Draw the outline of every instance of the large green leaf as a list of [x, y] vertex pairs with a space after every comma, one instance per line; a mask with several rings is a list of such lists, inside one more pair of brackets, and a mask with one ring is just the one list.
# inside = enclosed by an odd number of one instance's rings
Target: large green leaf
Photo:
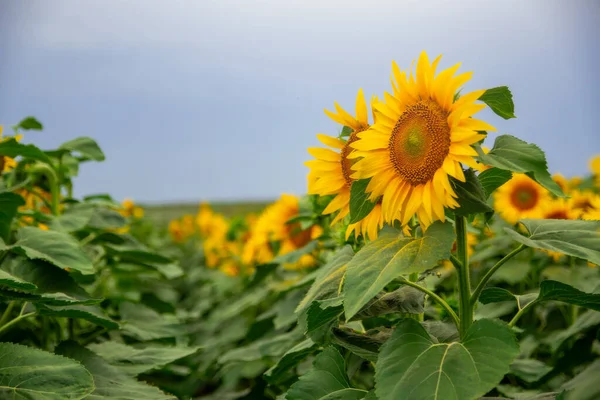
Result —
[[101, 230], [110, 230], [117, 229], [123, 227], [127, 224], [127, 219], [117, 211], [104, 207], [96, 207], [89, 221], [88, 226], [91, 228]]
[[465, 183], [453, 178], [452, 178], [451, 183], [458, 197], [457, 201], [461, 207], [453, 210], [456, 215], [467, 216], [472, 214], [493, 212], [493, 209], [486, 202], [488, 196], [486, 192], [472, 169], [469, 169], [464, 172], [465, 178]]
[[364, 333], [357, 332], [347, 328], [334, 328], [333, 331], [332, 342], [349, 350], [360, 357], [373, 362], [377, 361], [379, 351], [382, 344], [390, 337], [390, 333], [389, 329], [376, 329], [368, 331]]
[[361, 180], [356, 180], [351, 184], [350, 203], [349, 205], [350, 209], [350, 223], [355, 223], [360, 221], [368, 215], [374, 208], [377, 203], [369, 200], [369, 196], [366, 189], [371, 179], [363, 179]]
[[51, 229], [66, 232], [68, 233], [80, 230], [87, 226], [95, 211], [93, 205], [85, 203], [80, 203], [72, 206], [65, 210], [63, 214], [53, 219], [49, 224]]
[[92, 138], [88, 137], [79, 137], [69, 141], [62, 144], [59, 148], [59, 150], [67, 150], [73, 152], [79, 153], [84, 161], [85, 160], [103, 161], [106, 159], [104, 154], [98, 145]]
[[0, 193], [0, 240], [7, 242], [10, 240], [11, 227], [12, 221], [16, 214], [19, 207], [25, 204], [25, 203], [22, 197], [16, 194], [8, 192]]
[[313, 284], [302, 301], [301, 301], [296, 310], [296, 314], [300, 315], [307, 310], [311, 303], [316, 300], [323, 300], [339, 296], [340, 283], [346, 270], [347, 263], [352, 259], [354, 252], [350, 246], [346, 246], [336, 252], [329, 262], [320, 268]]
[[346, 320], [350, 319], [388, 284], [396, 278], [418, 272], [423, 272], [435, 266], [439, 260], [448, 259], [455, 238], [451, 223], [436, 222], [429, 227], [422, 237], [416, 239], [404, 237], [398, 230], [391, 229], [382, 233], [378, 239], [369, 243], [356, 254], [349, 264], [343, 288], [344, 296], [344, 305]]
[[162, 392], [157, 388], [136, 380], [110, 365], [98, 355], [74, 342], [64, 342], [57, 347], [56, 352], [70, 358], [79, 361], [88, 370], [92, 373], [95, 386], [95, 391], [85, 399], [94, 400], [110, 399], [129, 400], [172, 400], [176, 399], [174, 396], [168, 395]]
[[120, 312], [122, 320], [123, 333], [142, 341], [182, 336], [186, 333], [185, 327], [179, 323], [179, 321], [175, 316], [160, 314], [145, 305], [127, 302], [123, 302], [120, 306]]
[[461, 342], [445, 343], [435, 343], [424, 328], [416, 320], [404, 319], [396, 328], [390, 339], [382, 346], [376, 366], [376, 392], [379, 400], [394, 400], [404, 398], [416, 400], [441, 398], [466, 400], [478, 398], [494, 388], [509, 371], [509, 366], [520, 350], [513, 333], [504, 323], [486, 319], [475, 321]]
[[419, 314], [424, 312], [424, 302], [425, 298], [424, 293], [410, 286], [402, 286], [394, 292], [379, 294], [365, 306], [355, 315], [354, 319], [362, 319], [394, 313]]
[[587, 260], [595, 264], [600, 264], [600, 221], [564, 220], [525, 219], [520, 221], [525, 227], [530, 234], [529, 238], [511, 229], [505, 228], [508, 234], [515, 240], [530, 247], [558, 252]]
[[69, 269], [81, 272], [83, 274], [93, 274], [95, 271], [92, 262], [73, 237], [66, 233], [55, 231], [47, 231], [34, 227], [23, 227], [18, 230], [17, 235], [18, 241], [9, 247], [0, 243], [0, 250], [10, 250], [18, 254], [21, 254], [31, 259], [38, 259], [46, 261], [63, 269]]
[[15, 138], [11, 138], [0, 142], [0, 156], [7, 156], [13, 158], [19, 156], [48, 163], [50, 163], [50, 158], [41, 150], [35, 146], [31, 144], [22, 144], [17, 142]]
[[495, 167], [504, 170], [521, 173], [526, 173], [533, 179], [557, 196], [564, 197], [564, 194], [559, 186], [551, 177], [547, 169], [547, 164], [544, 152], [536, 144], [530, 144], [510, 135], [501, 135], [496, 138], [493, 149], [488, 154], [484, 154], [480, 148], [478, 149], [479, 159], [483, 164]]
[[316, 357], [311, 370], [300, 377], [298, 381], [292, 385], [286, 394], [285, 400], [355, 400], [364, 399], [367, 394], [366, 391], [351, 388], [346, 371], [344, 359], [334, 347], [328, 347]]
[[91, 375], [84, 367], [74, 360], [30, 347], [11, 343], [0, 343], [0, 398], [20, 400], [51, 400], [82, 399], [91, 393], [94, 389], [94, 383]]
[[503, 170], [498, 168], [490, 168], [480, 173], [477, 177], [486, 194], [486, 198], [490, 196], [497, 188], [501, 186], [512, 178], [512, 172], [507, 170]]
[[543, 377], [549, 373], [553, 368], [541, 361], [533, 359], [517, 359], [513, 361], [510, 367], [510, 373], [525, 381], [526, 382], [531, 383], [539, 381]]
[[488, 89], [480, 96], [479, 100], [484, 102], [491, 108], [493, 112], [505, 119], [516, 118], [514, 114], [514, 105], [512, 97], [512, 94], [507, 86], [502, 86]]
[[198, 351], [199, 347], [164, 346], [151, 344], [149, 345], [138, 345], [135, 347], [113, 341], [108, 341], [101, 343], [92, 344], [87, 347], [101, 357], [114, 367], [127, 374], [131, 375], [135, 375], [162, 367], [184, 357], [186, 357]]
[[318, 346], [310, 339], [306, 339], [288, 350], [274, 366], [264, 373], [264, 377], [272, 384], [276, 384], [285, 376], [284, 373], [295, 366], [310, 354], [314, 352]]
[[[30, 300], [34, 299], [50, 305], [55, 305], [59, 306], [64, 305], [85, 304], [89, 305], [98, 303], [103, 300], [99, 298], [92, 298], [83, 288], [79, 286], [67, 272], [56, 267], [44, 261], [38, 260], [29, 260], [21, 256], [9, 255], [0, 266], [0, 282], [15, 289], [22, 290], [28, 290], [30, 295], [33, 296]], [[9, 277], [14, 278], [13, 282], [9, 284]], [[2, 282], [1, 277], [7, 280]]]
[[40, 315], [44, 315], [58, 317], [62, 317], [74, 319], [83, 319], [108, 329], [119, 329], [119, 324], [107, 316], [103, 310], [99, 307], [94, 305], [83, 305], [79, 304], [71, 305], [58, 306], [43, 304], [37, 304], [38, 312]]

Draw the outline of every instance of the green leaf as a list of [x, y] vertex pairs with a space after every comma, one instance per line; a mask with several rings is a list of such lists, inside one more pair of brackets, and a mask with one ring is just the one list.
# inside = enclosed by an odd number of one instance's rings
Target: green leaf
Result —
[[499, 168], [500, 169], [520, 173], [525, 173], [555, 195], [559, 197], [566, 197], [561, 189], [548, 172], [546, 158], [544, 153], [537, 145], [528, 143], [510, 135], [501, 135], [496, 138], [493, 149], [488, 154], [484, 154], [481, 148], [477, 148], [480, 160], [483, 164]]
[[475, 321], [461, 342], [445, 343], [438, 344], [432, 341], [426, 330], [416, 320], [406, 319], [398, 324], [391, 338], [382, 346], [376, 366], [375, 378], [377, 395], [380, 400], [395, 400], [401, 398], [410, 398], [414, 400], [441, 398], [456, 399], [474, 399], [480, 397], [495, 387], [509, 370], [509, 366], [520, 350], [513, 333], [503, 322], [482, 319]]
[[550, 372], [553, 368], [542, 362], [538, 360], [532, 359], [517, 359], [513, 361], [510, 367], [510, 373], [516, 376], [524, 381], [528, 383], [533, 383], [538, 381]]
[[505, 119], [517, 118], [514, 114], [514, 105], [512, 97], [512, 94], [507, 86], [503, 86], [499, 87], [493, 88], [487, 90], [480, 96], [479, 100], [487, 104], [495, 114]]
[[566, 329], [565, 330], [553, 332], [542, 339], [542, 341], [550, 346], [553, 352], [555, 352], [562, 347], [564, 343], [576, 336], [600, 325], [600, 313], [593, 310], [586, 310], [579, 315], [573, 324]]
[[133, 378], [124, 374], [116, 368], [111, 366], [103, 359], [89, 350], [81, 346], [74, 342], [70, 341], [61, 343], [57, 348], [56, 352], [70, 358], [79, 361], [86, 369], [92, 373], [95, 386], [95, 391], [85, 399], [87, 400], [118, 399], [123, 400], [176, 400], [174, 396], [168, 395], [162, 392], [157, 388], [136, 380]]
[[62, 269], [69, 269], [81, 272], [83, 274], [94, 274], [95, 270], [92, 262], [80, 247], [79, 243], [70, 235], [62, 232], [54, 231], [45, 231], [35, 227], [22, 227], [17, 232], [17, 242], [10, 246], [6, 246], [0, 243], [0, 250], [10, 250], [15, 253], [23, 255], [31, 259], [38, 259], [46, 261]]
[[113, 341], [105, 341], [107, 342], [92, 344], [86, 347], [101, 357], [114, 367], [127, 374], [134, 376], [138, 374], [160, 368], [172, 363], [177, 360], [196, 353], [201, 347], [186, 347], [164, 346], [153, 344], [131, 346]]
[[63, 214], [55, 218], [49, 223], [49, 227], [54, 230], [70, 233], [83, 229], [87, 226], [95, 211], [92, 205], [84, 203], [80, 203], [72, 206], [65, 210]]
[[293, 347], [284, 354], [275, 365], [265, 372], [263, 377], [272, 384], [276, 384], [285, 377], [284, 373], [295, 366], [309, 355], [315, 351], [318, 347], [311, 339], [306, 339]]
[[351, 224], [359, 222], [369, 214], [374, 208], [377, 203], [373, 202], [368, 199], [369, 195], [366, 192], [367, 187], [371, 179], [353, 180], [350, 195], [350, 222]]
[[305, 330], [305, 334], [315, 342], [320, 344], [324, 343], [327, 339], [332, 327], [336, 325], [340, 316], [343, 312], [343, 305], [342, 307], [343, 298], [341, 296], [323, 300], [317, 300], [313, 301], [305, 313], [301, 317], [300, 324]]
[[492, 303], [507, 301], [515, 301], [515, 295], [505, 289], [496, 287], [492, 287], [490, 288], [486, 288], [482, 291], [480, 296], [478, 300], [483, 304], [487, 304]]
[[49, 400], [82, 399], [91, 393], [94, 389], [94, 383], [91, 375], [84, 367], [74, 360], [30, 347], [11, 343], [0, 343], [0, 397], [6, 399]]
[[17, 126], [17, 128], [19, 128], [25, 130], [43, 130], [43, 126], [35, 117], [29, 116], [21, 120]]
[[[9, 255], [0, 266], [2, 272], [20, 281], [9, 285], [13, 288], [23, 290], [31, 290], [30, 295], [34, 296], [31, 300], [41, 301], [46, 304], [59, 306], [81, 304], [89, 305], [96, 304], [103, 300], [99, 298], [93, 298], [81, 287], [80, 287], [66, 271], [59, 269], [46, 262], [37, 260], [29, 260], [21, 256], [17, 256]], [[22, 287], [18, 286], [21, 283]]]
[[382, 232], [378, 239], [369, 243], [359, 251], [348, 265], [343, 291], [344, 295], [344, 307], [347, 320], [351, 319], [366, 304], [382, 290], [385, 286], [398, 277], [407, 276], [412, 273], [423, 272], [435, 266], [439, 260], [448, 259], [455, 237], [451, 223], [442, 223], [438, 221], [430, 226], [421, 238], [414, 239], [405, 237], [398, 231], [394, 229]]
[[530, 247], [554, 251], [587, 260], [595, 264], [600, 264], [600, 221], [566, 220], [525, 219], [520, 221], [525, 227], [530, 234], [529, 238], [511, 229], [505, 228], [508, 234], [515, 240]]
[[127, 224], [127, 219], [118, 212], [114, 210], [108, 208], [102, 207], [97, 207], [94, 212], [89, 221], [88, 226], [91, 228], [101, 230], [110, 230], [117, 229], [123, 227]]
[[339, 136], [342, 137], [347, 137], [351, 135], [353, 131], [353, 129], [347, 126], [344, 126]]
[[458, 197], [457, 201], [461, 207], [453, 210], [455, 214], [463, 216], [473, 215], [472, 214], [493, 212], [494, 210], [487, 203], [487, 194], [471, 168], [463, 172], [467, 181], [463, 182], [456, 179], [451, 178], [452, 185]]
[[332, 342], [349, 350], [353, 353], [360, 357], [373, 362], [377, 361], [379, 351], [381, 346], [390, 336], [389, 330], [385, 330], [381, 331], [377, 330], [372, 330], [365, 333], [360, 333], [347, 328], [334, 328], [333, 331]]
[[48, 163], [50, 163], [50, 158], [41, 150], [35, 146], [31, 144], [22, 144], [17, 142], [15, 138], [11, 138], [0, 142], [0, 156], [7, 156], [13, 158], [19, 156]]
[[311, 370], [300, 377], [298, 381], [292, 385], [286, 394], [285, 400], [356, 400], [363, 399], [367, 395], [366, 391], [351, 388], [348, 377], [345, 372], [345, 363], [343, 358], [337, 350], [333, 347], [328, 347], [316, 357]]
[[145, 341], [166, 338], [183, 336], [186, 332], [185, 327], [180, 324], [178, 319], [172, 315], [166, 315], [160, 314], [152, 309], [141, 304], [136, 304], [128, 302], [123, 302], [120, 306], [120, 311], [122, 322], [123, 333], [133, 337], [141, 341]]
[[36, 306], [40, 315], [69, 318], [74, 319], [83, 319], [111, 330], [119, 328], [119, 324], [108, 317], [100, 307], [93, 305], [72, 305], [56, 306], [38, 303]]
[[546, 280], [541, 283], [540, 288], [540, 292], [536, 302], [548, 301], [549, 300], [559, 301], [591, 309], [596, 311], [600, 311], [600, 294], [596, 294], [586, 293], [561, 282]]
[[301, 331], [297, 330], [269, 337], [259, 339], [245, 346], [238, 347], [222, 355], [219, 359], [219, 363], [240, 362], [238, 361], [249, 362], [266, 358], [280, 357], [296, 343], [302, 338]]
[[477, 177], [486, 194], [487, 199], [494, 191], [512, 178], [512, 172], [510, 171], [497, 168], [493, 167], [495, 168], [490, 168], [480, 173]]
[[16, 214], [19, 207], [25, 204], [23, 198], [19, 195], [8, 192], [0, 193], [0, 238], [6, 242], [10, 240], [11, 227], [12, 221]]
[[313, 284], [305, 296], [296, 309], [296, 314], [300, 315], [307, 310], [311, 303], [316, 300], [323, 300], [339, 296], [340, 283], [346, 270], [347, 263], [352, 259], [354, 252], [350, 246], [346, 246], [336, 252], [329, 262], [320, 268]]
[[0, 270], [0, 285], [4, 285], [12, 288], [27, 291], [38, 289], [35, 284], [31, 283], [12, 275], [4, 270]]
[[64, 143], [59, 147], [59, 150], [66, 150], [79, 153], [81, 156], [82, 160], [86, 160], [103, 161], [106, 159], [104, 154], [98, 145], [92, 138], [86, 137], [80, 137]]
[[394, 313], [419, 314], [424, 312], [424, 293], [412, 287], [406, 286], [401, 286], [400, 288], [392, 292], [378, 295], [364, 307], [360, 312], [356, 314], [355, 319], [362, 319]]
[[597, 359], [590, 364], [582, 371], [572, 379], [564, 383], [561, 388], [562, 389], [567, 391], [564, 397], [567, 400], [597, 400], [600, 396], [600, 385], [598, 385], [598, 378], [600, 375], [600, 359]]

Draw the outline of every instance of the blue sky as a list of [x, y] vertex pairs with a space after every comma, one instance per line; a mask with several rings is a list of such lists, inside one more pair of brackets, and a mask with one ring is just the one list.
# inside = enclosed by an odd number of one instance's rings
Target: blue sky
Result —
[[514, 94], [517, 119], [505, 121], [488, 112], [482, 116], [500, 130], [538, 144], [547, 154], [551, 171], [570, 175], [586, 173], [589, 158], [600, 151], [598, 120], [600, 82], [598, 78], [600, 2], [594, 0], [568, 1], [380, 1], [324, 0], [112, 1], [0, 1], [0, 124], [10, 125], [31, 114], [44, 123], [45, 132], [28, 134], [26, 140], [48, 149], [77, 136], [94, 136], [108, 156], [104, 163], [83, 165], [75, 187], [78, 195], [109, 192], [119, 199], [130, 197], [142, 202], [254, 199], [269, 199], [285, 192], [300, 194], [306, 191], [306, 148], [317, 145], [316, 133], [337, 134], [339, 127], [322, 113], [336, 101], [349, 109], [359, 87], [369, 96], [388, 90], [392, 59], [405, 69], [423, 49], [431, 55], [443, 54], [442, 68], [462, 61], [461, 71], [475, 72], [466, 90], [508, 85]]

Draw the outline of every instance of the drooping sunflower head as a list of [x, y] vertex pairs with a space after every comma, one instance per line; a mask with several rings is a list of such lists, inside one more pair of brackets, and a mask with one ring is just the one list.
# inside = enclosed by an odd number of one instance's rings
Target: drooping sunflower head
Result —
[[494, 196], [495, 208], [505, 220], [512, 224], [523, 218], [542, 218], [543, 214], [543, 207], [550, 199], [548, 192], [525, 174], [514, 174], [510, 180], [494, 192]]
[[[358, 134], [367, 130], [370, 126], [368, 119], [369, 112], [362, 89], [359, 89], [356, 99], [356, 116], [352, 116], [335, 102], [336, 113], [326, 110], [325, 113], [334, 121], [352, 130], [347, 138], [336, 138], [321, 134], [317, 135], [318, 139], [329, 148], [308, 148], [309, 153], [316, 158], [305, 163], [310, 169], [308, 177], [308, 193], [322, 196], [331, 195], [335, 196], [322, 213], [326, 215], [338, 212], [331, 224], [333, 225], [345, 218], [349, 214], [350, 192], [354, 172], [353, 165], [356, 160], [350, 157], [354, 150], [351, 146], [358, 138]], [[377, 235], [377, 230], [367, 230], [366, 226], [377, 225], [381, 214], [374, 211], [358, 222], [358, 230], [356, 224], [348, 228], [347, 237], [354, 231], [357, 235], [361, 233], [365, 235], [370, 234], [370, 239], [375, 239]], [[374, 95], [371, 100], [371, 110], [378, 99]]]
[[355, 179], [371, 179], [367, 188], [371, 201], [381, 198], [383, 219], [387, 222], [400, 221], [405, 226], [415, 213], [424, 229], [435, 220], [445, 220], [444, 207], [457, 208], [456, 194], [450, 182], [451, 177], [461, 181], [466, 181], [461, 164], [476, 168], [478, 165], [474, 157], [478, 155], [472, 146], [486, 136], [479, 131], [496, 130], [491, 125], [471, 117], [484, 108], [485, 104], [475, 103], [485, 91], [481, 90], [465, 94], [457, 99], [459, 90], [471, 77], [471, 73], [456, 74], [460, 63], [437, 74], [436, 69], [441, 56], [431, 62], [424, 51], [419, 58], [415, 71], [402, 71], [393, 63], [392, 83], [393, 93], [385, 93], [384, 101], [375, 104], [376, 122], [370, 129], [358, 134], [359, 139], [350, 145], [356, 150], [351, 157], [360, 159], [352, 166], [357, 172], [351, 176]]

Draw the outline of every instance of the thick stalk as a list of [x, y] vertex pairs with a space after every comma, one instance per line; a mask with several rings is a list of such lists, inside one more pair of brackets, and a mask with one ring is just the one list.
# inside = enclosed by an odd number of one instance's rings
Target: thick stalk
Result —
[[52, 214], [56, 216], [59, 215], [60, 189], [60, 182], [57, 175], [56, 171], [49, 165], [44, 163], [39, 163], [31, 170], [34, 172], [39, 172], [43, 174], [47, 177], [50, 188], [51, 198], [50, 206]]
[[524, 250], [526, 246], [522, 244], [520, 246], [508, 254], [494, 265], [484, 276], [478, 285], [473, 293], [471, 300], [471, 305], [474, 305], [477, 301], [482, 291], [485, 287], [487, 283], [496, 271], [505, 263], [517, 254]]
[[459, 310], [460, 324], [459, 329], [461, 339], [466, 335], [473, 322], [473, 309], [471, 305], [471, 297], [470, 276], [468, 255], [467, 248], [467, 240], [466, 217], [456, 215], [455, 225], [457, 246], [457, 257], [460, 262], [457, 268], [459, 289]]

